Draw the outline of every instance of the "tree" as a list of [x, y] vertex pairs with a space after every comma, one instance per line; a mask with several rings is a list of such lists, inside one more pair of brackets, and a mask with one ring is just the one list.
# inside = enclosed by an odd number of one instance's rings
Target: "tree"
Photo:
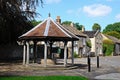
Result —
[[111, 32], [107, 32], [106, 34], [117, 38], [120, 39], [120, 33], [119, 33], [116, 31], [109, 31]]
[[[74, 27], [75, 27], [79, 30], [82, 30], [83, 25], [81, 25], [78, 23], [73, 23]], [[72, 21], [65, 21], [61, 23], [63, 24], [62, 25], [72, 26], [71, 25]]]
[[116, 22], [118, 23], [108, 24], [103, 31], [104, 34], [109, 34], [107, 35], [113, 36], [119, 39], [120, 39], [120, 22]]
[[25, 32], [32, 28], [32, 26], [30, 22], [30, 20], [34, 18], [37, 14], [35, 11], [37, 4], [38, 6], [39, 1], [41, 1], [41, 5], [43, 3], [42, 0], [0, 0], [0, 34], [1, 38], [0, 40], [0, 44], [5, 44], [9, 43], [16, 42], [16, 40], [18, 37], [19, 36]]
[[118, 23], [114, 23], [113, 26], [113, 31], [116, 31], [120, 33], [120, 22], [116, 22]]
[[39, 21], [33, 20], [31, 22], [33, 26], [35, 26], [42, 22], [43, 21]]
[[63, 24], [61, 25], [69, 25], [70, 26], [72, 22], [73, 21], [65, 21], [61, 23]]
[[103, 31], [103, 33], [109, 32], [112, 31], [116, 31], [120, 33], [120, 22], [119, 22], [112, 24], [108, 24]]
[[75, 26], [78, 30], [82, 30], [83, 25], [78, 24], [80, 23], [76, 23], [74, 24]]
[[101, 26], [97, 23], [94, 23], [93, 27], [92, 25], [92, 30], [96, 31], [97, 30], [101, 30]]
[[103, 33], [107, 33], [108, 32], [113, 31], [113, 27], [114, 29], [113, 24], [108, 24], [103, 31]]

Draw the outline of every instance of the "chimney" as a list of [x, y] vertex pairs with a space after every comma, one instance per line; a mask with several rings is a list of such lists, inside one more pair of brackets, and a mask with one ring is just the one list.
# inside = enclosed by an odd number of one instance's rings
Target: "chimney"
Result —
[[59, 24], [61, 24], [61, 21], [60, 16], [57, 16], [56, 18], [56, 22]]
[[86, 31], [85, 30], [84, 26], [82, 26], [82, 32]]

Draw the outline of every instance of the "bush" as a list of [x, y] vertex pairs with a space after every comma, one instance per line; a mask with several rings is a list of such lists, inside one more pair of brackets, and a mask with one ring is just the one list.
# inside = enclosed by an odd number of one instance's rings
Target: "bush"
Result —
[[104, 40], [103, 39], [103, 44], [113, 44], [115, 43], [111, 40], [108, 39]]
[[74, 58], [78, 58], [79, 56], [75, 51], [74, 54]]
[[107, 32], [106, 34], [114, 37], [120, 39], [120, 33], [116, 31], [109, 31], [111, 32]]
[[114, 43], [110, 40], [104, 40], [103, 43], [103, 50], [104, 56], [108, 56], [112, 55], [112, 53], [114, 49]]
[[91, 47], [91, 41], [89, 39], [87, 42], [86, 40], [86, 44], [90, 49]]

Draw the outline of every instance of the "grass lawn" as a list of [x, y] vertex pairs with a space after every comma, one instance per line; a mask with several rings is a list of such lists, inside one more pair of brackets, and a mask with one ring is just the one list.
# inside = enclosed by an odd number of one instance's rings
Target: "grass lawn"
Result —
[[17, 76], [19, 77], [15, 76], [17, 77], [0, 77], [0, 80], [89, 80], [87, 78], [80, 76]]

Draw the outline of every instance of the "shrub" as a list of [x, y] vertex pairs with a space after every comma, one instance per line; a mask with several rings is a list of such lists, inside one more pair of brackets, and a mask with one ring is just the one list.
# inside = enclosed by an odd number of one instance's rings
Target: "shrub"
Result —
[[103, 44], [114, 44], [114, 42], [112, 40], [108, 39], [104, 40], [103, 39]]
[[78, 58], [79, 56], [75, 51], [74, 54], [74, 58]]
[[109, 31], [111, 32], [107, 32], [106, 34], [117, 38], [120, 39], [120, 33], [116, 31]]
[[87, 42], [86, 40], [86, 44], [90, 49], [91, 47], [91, 41], [89, 39]]
[[114, 45], [113, 41], [109, 40], [104, 40], [103, 43], [103, 52], [105, 56], [109, 56], [113, 54], [112, 53], [114, 49]]

